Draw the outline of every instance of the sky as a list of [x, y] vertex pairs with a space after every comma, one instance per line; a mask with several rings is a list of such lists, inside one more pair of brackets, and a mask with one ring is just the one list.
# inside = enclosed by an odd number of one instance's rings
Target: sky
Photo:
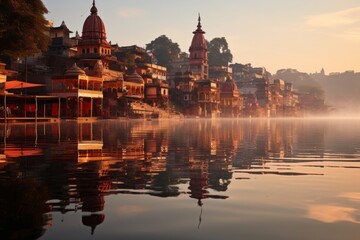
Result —
[[[198, 13], [201, 14], [202, 24], [206, 39], [210, 41], [216, 37], [225, 37], [233, 56], [233, 63], [250, 63], [255, 67], [265, 67], [271, 74], [282, 68], [293, 68], [303, 72], [314, 73], [324, 68], [326, 74], [333, 72], [343, 72], [349, 70], [360, 71], [360, 0], [354, 0], [218, 0], [96, 0], [98, 14], [105, 23], [107, 35], [107, 40], [122, 46], [136, 45], [143, 47], [161, 35], [166, 35], [174, 42], [178, 43], [182, 51], [187, 53], [193, 36], [192, 32], [196, 29]], [[83, 22], [90, 14], [92, 0], [43, 0], [49, 12], [45, 17], [53, 22], [55, 26], [59, 26], [63, 20], [72, 32], [78, 31], [81, 36]]]

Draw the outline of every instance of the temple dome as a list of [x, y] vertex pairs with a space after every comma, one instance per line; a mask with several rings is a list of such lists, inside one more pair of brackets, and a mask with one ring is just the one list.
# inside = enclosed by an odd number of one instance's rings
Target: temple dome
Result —
[[91, 235], [93, 235], [96, 227], [104, 222], [105, 216], [106, 215], [100, 214], [90, 214], [92, 215], [88, 215], [82, 216], [82, 223], [86, 226], [92, 227], [91, 228]]
[[142, 77], [141, 77], [135, 70], [134, 73], [127, 75], [127, 77], [125, 78], [127, 82], [132, 82], [137, 83], [144, 84], [144, 81]]
[[98, 11], [95, 5], [95, 1], [93, 1], [93, 5], [90, 11], [91, 13], [87, 18], [84, 23], [83, 26], [82, 35], [82, 39], [79, 43], [79, 45], [96, 45], [101, 44], [110, 47], [110, 44], [107, 42], [106, 37], [106, 31], [104, 23], [100, 17], [97, 14]]
[[71, 68], [68, 69], [65, 73], [65, 75], [84, 75], [86, 74], [84, 70], [83, 70], [79, 67], [78, 67], [76, 63], [74, 63]]

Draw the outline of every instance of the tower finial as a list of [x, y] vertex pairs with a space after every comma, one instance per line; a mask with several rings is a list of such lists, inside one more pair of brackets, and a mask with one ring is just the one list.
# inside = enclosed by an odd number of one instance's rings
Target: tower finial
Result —
[[97, 9], [95, 5], [95, 0], [93, 0], [93, 4], [91, 5], [93, 5], [90, 11], [92, 15], [93, 14], [97, 14]]
[[201, 28], [201, 17], [199, 12], [198, 15], [198, 23], [197, 27], [200, 28]]

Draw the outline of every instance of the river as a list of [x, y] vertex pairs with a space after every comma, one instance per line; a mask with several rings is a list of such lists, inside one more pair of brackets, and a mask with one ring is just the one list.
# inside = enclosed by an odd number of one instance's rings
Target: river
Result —
[[287, 239], [346, 240], [359, 239], [360, 233], [360, 119], [291, 118], [287, 119], [212, 119], [142, 120], [105, 120], [90, 122], [63, 121], [55, 123], [0, 124], [0, 239], [210, 239]]

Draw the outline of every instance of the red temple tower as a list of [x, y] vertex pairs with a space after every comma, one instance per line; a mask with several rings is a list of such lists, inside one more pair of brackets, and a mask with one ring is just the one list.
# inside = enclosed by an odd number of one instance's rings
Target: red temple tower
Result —
[[197, 80], [203, 79], [207, 79], [208, 77], [208, 56], [207, 45], [206, 40], [204, 35], [205, 33], [202, 29], [201, 22], [201, 18], [199, 13], [197, 29], [192, 33], [194, 34], [191, 45], [189, 49], [190, 55], [190, 69]]
[[83, 27], [82, 35], [81, 39], [78, 44], [78, 55], [90, 55], [107, 56], [111, 55], [111, 47], [110, 43], [106, 39], [106, 31], [105, 26], [102, 20], [97, 13], [98, 11], [95, 5], [95, 0], [94, 0], [93, 5], [90, 11], [91, 13], [84, 22]]

